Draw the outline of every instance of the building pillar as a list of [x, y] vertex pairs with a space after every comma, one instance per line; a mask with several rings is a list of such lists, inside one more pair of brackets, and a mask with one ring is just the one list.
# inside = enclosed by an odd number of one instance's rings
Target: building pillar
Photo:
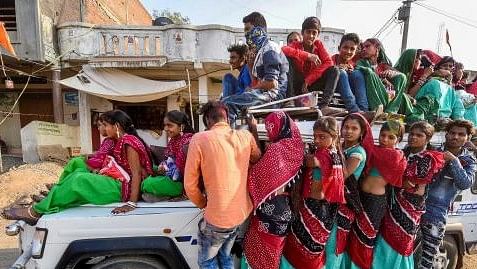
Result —
[[[208, 77], [205, 75], [201, 75], [198, 80], [199, 84], [199, 105], [201, 106], [208, 102]], [[203, 123], [203, 116], [201, 115], [199, 115], [199, 131], [201, 131], [205, 130], [206, 126]]]
[[173, 94], [168, 96], [167, 97], [167, 111], [178, 110], [180, 111], [180, 107], [178, 101], [177, 103], [177, 99], [179, 95]]
[[79, 111], [80, 133], [80, 138], [81, 154], [92, 154], [92, 143], [91, 116], [91, 112], [90, 95], [86, 93], [79, 91]]
[[52, 70], [52, 86], [53, 106], [54, 122], [59, 124], [63, 124], [64, 122], [63, 100], [63, 97], [61, 85], [58, 80], [61, 80], [61, 71], [59, 70]]

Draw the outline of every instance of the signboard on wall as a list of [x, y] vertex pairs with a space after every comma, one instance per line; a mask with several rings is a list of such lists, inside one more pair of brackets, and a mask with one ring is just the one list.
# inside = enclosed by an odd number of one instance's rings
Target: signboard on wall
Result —
[[60, 127], [59, 124], [44, 122], [38, 122], [38, 134], [44, 135], [61, 136], [63, 135]]
[[78, 92], [68, 92], [64, 93], [64, 98], [65, 104], [69, 105], [73, 105], [77, 106], [79, 103], [79, 99]]

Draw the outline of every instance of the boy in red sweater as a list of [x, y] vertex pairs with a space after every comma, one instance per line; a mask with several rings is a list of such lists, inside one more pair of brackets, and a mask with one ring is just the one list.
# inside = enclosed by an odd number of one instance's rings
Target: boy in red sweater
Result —
[[323, 90], [323, 98], [319, 101], [318, 105], [324, 115], [329, 115], [341, 112], [341, 110], [330, 108], [329, 105], [335, 91], [339, 77], [339, 69], [335, 66], [323, 44], [318, 38], [321, 27], [320, 19], [313, 17], [307, 17], [302, 24], [302, 30], [303, 42], [294, 42], [288, 46], [284, 46], [282, 50], [289, 60], [289, 84], [288, 95], [294, 96], [311, 91]]

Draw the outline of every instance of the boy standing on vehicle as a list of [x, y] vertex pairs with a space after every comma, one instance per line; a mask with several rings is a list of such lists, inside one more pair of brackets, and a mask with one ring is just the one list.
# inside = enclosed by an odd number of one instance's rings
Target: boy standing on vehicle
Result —
[[[198, 263], [200, 268], [212, 268], [233, 269], [233, 260], [230, 253], [237, 234], [238, 227], [246, 220], [252, 210], [252, 204], [248, 194], [247, 185], [248, 163], [257, 161], [260, 157], [260, 151], [252, 134], [246, 130], [232, 130], [227, 121], [228, 116], [226, 106], [220, 102], [212, 101], [204, 105], [202, 109], [203, 117], [207, 130], [194, 135], [189, 145], [185, 171], [184, 187], [188, 197], [196, 206], [204, 210], [204, 218], [199, 221], [198, 244], [199, 244]], [[248, 128], [256, 128], [254, 124]]]
[[473, 127], [471, 122], [464, 120], [456, 120], [447, 125], [446, 141], [442, 149], [446, 163], [444, 167], [429, 187], [428, 196], [426, 200], [426, 211], [421, 220], [422, 242], [422, 254], [419, 268], [433, 268], [433, 262], [445, 233], [445, 228], [448, 211], [456, 196], [462, 191], [471, 187], [477, 168], [476, 160], [472, 153], [464, 145], [472, 135], [473, 131]]

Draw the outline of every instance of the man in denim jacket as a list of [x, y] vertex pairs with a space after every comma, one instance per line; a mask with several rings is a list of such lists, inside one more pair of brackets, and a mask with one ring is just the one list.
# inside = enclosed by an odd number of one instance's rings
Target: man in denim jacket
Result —
[[422, 242], [422, 255], [419, 268], [432, 268], [434, 259], [444, 236], [447, 216], [449, 208], [452, 204], [456, 196], [463, 190], [470, 188], [473, 183], [474, 176], [477, 170], [476, 160], [471, 151], [464, 147], [464, 145], [472, 135], [473, 127], [471, 122], [464, 120], [457, 120], [448, 124], [445, 144], [441, 150], [443, 151], [446, 164], [442, 170], [436, 177], [429, 187], [428, 196], [426, 200], [426, 211], [421, 220]]

